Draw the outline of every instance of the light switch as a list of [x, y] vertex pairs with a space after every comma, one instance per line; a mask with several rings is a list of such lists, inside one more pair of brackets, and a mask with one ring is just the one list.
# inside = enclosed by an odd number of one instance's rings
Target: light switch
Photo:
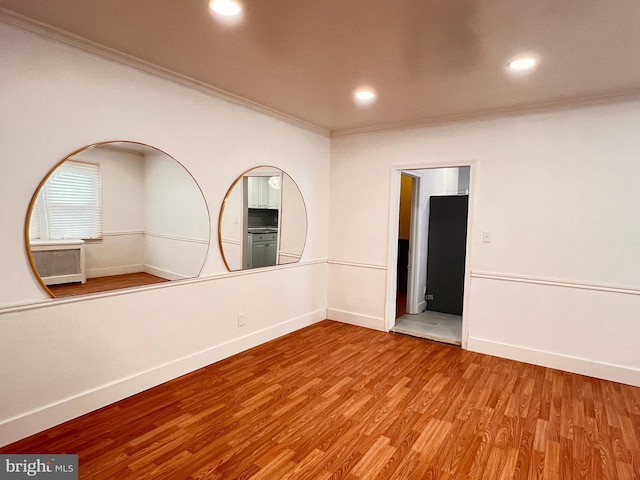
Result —
[[482, 239], [483, 243], [491, 243], [491, 232], [487, 231], [483, 231], [483, 235]]

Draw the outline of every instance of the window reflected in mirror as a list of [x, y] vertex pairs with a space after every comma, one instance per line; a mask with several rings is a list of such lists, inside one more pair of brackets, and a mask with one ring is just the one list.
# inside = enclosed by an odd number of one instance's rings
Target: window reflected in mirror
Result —
[[227, 193], [220, 212], [219, 229], [219, 243], [226, 267], [231, 271], [259, 268], [299, 262], [303, 253], [307, 231], [307, 214], [302, 194], [290, 176], [276, 167], [262, 166], [247, 171], [236, 180]]
[[208, 251], [210, 231], [208, 210], [200, 188], [186, 169], [172, 157], [155, 148], [135, 142], [106, 142], [84, 148], [66, 158], [50, 171], [34, 194], [28, 211], [25, 236], [31, 265], [42, 286], [54, 297], [81, 295], [196, 277], [200, 274]]

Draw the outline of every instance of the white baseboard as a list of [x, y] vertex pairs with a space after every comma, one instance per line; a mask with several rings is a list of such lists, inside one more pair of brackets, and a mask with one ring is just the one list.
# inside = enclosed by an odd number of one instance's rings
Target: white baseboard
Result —
[[333, 320], [345, 323], [386, 332], [384, 318], [374, 317], [346, 311], [335, 309], [327, 308], [327, 318]]
[[269, 341], [323, 320], [326, 318], [326, 310], [323, 308], [232, 340], [175, 360], [159, 366], [72, 396], [59, 401], [5, 420], [0, 423], [0, 447], [14, 442], [26, 437], [108, 405], [193, 371]]
[[148, 273], [155, 276], [169, 280], [180, 280], [185, 279], [189, 277], [170, 271], [161, 269], [160, 268], [148, 265], [144, 265], [144, 272]]
[[532, 364], [617, 382], [640, 387], [640, 370], [618, 365], [596, 362], [591, 360], [513, 345], [478, 338], [468, 337], [467, 350], [510, 359]]
[[87, 278], [93, 278], [116, 275], [126, 274], [137, 273], [145, 271], [143, 264], [133, 264], [131, 265], [125, 265], [110, 267], [97, 268], [87, 269], [86, 274]]
[[418, 312], [422, 313], [423, 312], [426, 310], [427, 306], [427, 301], [423, 300], [424, 301], [419, 302], [418, 307]]
[[144, 272], [169, 280], [182, 280], [190, 277], [149, 265], [137, 264], [130, 265], [125, 265], [110, 267], [87, 269], [87, 278], [93, 278], [125, 274]]

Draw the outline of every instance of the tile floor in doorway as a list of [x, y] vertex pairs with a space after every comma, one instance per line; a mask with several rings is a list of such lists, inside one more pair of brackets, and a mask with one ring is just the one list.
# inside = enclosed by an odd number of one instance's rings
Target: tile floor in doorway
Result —
[[406, 314], [397, 319], [395, 325], [390, 331], [433, 340], [454, 345], [461, 345], [462, 323], [462, 316], [430, 311], [427, 310], [420, 314]]

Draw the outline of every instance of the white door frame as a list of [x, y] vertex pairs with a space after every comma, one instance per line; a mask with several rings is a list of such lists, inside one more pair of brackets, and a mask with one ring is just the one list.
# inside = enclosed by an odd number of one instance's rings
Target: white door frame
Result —
[[387, 267], [386, 306], [384, 326], [386, 331], [391, 330], [395, 324], [397, 279], [398, 233], [400, 190], [400, 177], [403, 171], [441, 168], [470, 167], [469, 188], [469, 198], [464, 283], [462, 326], [462, 348], [466, 350], [469, 333], [469, 315], [471, 284], [471, 261], [473, 233], [472, 227], [474, 223], [475, 205], [475, 191], [477, 164], [477, 160], [468, 160], [441, 162], [427, 162], [419, 164], [403, 165], [392, 165], [390, 169], [390, 184], [388, 244]]
[[421, 223], [420, 207], [421, 191], [421, 175], [414, 172], [402, 170], [401, 175], [412, 177], [411, 216], [410, 220], [409, 249], [408, 264], [407, 287], [406, 309], [408, 314], [418, 314], [419, 294], [417, 290], [419, 269], [415, 267], [418, 262], [420, 241]]

